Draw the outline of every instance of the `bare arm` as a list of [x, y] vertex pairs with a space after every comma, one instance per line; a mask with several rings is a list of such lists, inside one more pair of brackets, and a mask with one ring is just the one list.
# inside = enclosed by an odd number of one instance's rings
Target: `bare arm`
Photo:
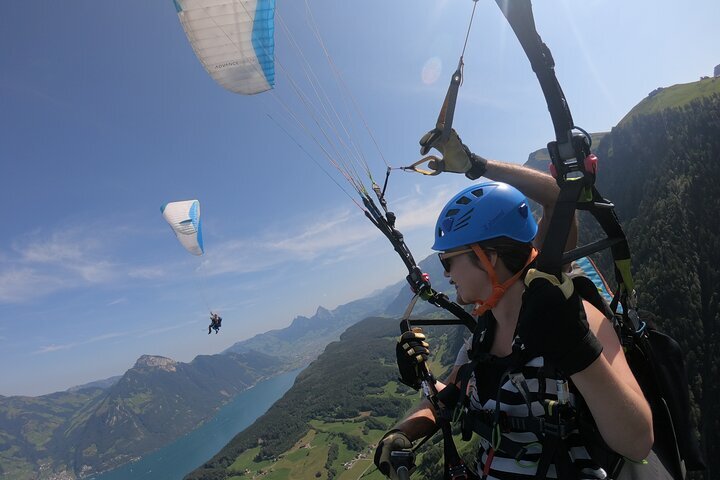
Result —
[[596, 309], [588, 303], [584, 302], [589, 324], [591, 329], [603, 345], [603, 353], [588, 368], [570, 377], [585, 399], [601, 434], [609, 446], [618, 453], [633, 460], [640, 461], [647, 456], [653, 444], [652, 412], [627, 362], [616, 334], [610, 322]]
[[[534, 243], [537, 248], [541, 247], [546, 235], [550, 219], [553, 213], [555, 204], [560, 190], [555, 180], [550, 175], [525, 166], [492, 160], [487, 160], [487, 167], [484, 176], [489, 179], [506, 183], [515, 187], [527, 197], [541, 205], [543, 212], [542, 217], [538, 223], [538, 233]], [[567, 242], [565, 247], [566, 251], [577, 247], [578, 233], [577, 215], [573, 219]]]
[[[432, 434], [439, 428], [436, 423], [435, 412], [430, 402], [424, 398], [418, 405], [415, 410], [397, 424], [395, 428], [400, 430], [407, 435], [412, 442]], [[436, 382], [436, 388], [439, 392], [448, 384], [455, 383], [460, 366], [456, 365], [446, 379], [445, 383], [440, 382]]]

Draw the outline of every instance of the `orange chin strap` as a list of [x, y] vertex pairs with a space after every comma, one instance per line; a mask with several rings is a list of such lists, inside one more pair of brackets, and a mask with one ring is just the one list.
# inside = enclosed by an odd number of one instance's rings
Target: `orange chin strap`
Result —
[[528, 266], [534, 261], [538, 254], [538, 250], [533, 248], [524, 267], [514, 275], [502, 284], [498, 282], [496, 273], [494, 267], [485, 253], [477, 243], [470, 246], [482, 264], [488, 275], [493, 285], [493, 291], [489, 298], [475, 301], [475, 307], [472, 314], [478, 316], [495, 307], [499, 301], [506, 292], [520, 277], [525, 271]]

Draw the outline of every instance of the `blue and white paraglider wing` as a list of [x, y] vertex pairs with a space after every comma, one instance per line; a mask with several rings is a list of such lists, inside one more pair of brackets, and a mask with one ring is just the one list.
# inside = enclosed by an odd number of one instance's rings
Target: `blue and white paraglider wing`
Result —
[[198, 200], [189, 200], [185, 201], [171, 202], [161, 206], [161, 211], [165, 219], [171, 227], [176, 236], [184, 248], [194, 255], [202, 255], [204, 251], [202, 236], [202, 231], [200, 213], [200, 205]]
[[274, 84], [274, 24], [275, 0], [174, 0], [180, 21], [188, 39], [196, 55], [210, 75], [225, 88], [233, 92], [243, 94], [255, 94], [271, 89]]

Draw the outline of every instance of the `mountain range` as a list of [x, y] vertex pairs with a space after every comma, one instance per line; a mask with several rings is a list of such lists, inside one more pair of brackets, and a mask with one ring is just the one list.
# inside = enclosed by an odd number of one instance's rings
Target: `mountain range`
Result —
[[187, 364], [160, 356], [144, 355], [125, 374], [73, 387], [65, 391], [37, 397], [0, 396], [0, 477], [12, 479], [64, 479], [81, 478], [115, 468], [148, 454], [198, 427], [238, 393], [266, 378], [307, 365], [321, 353], [327, 344], [335, 340], [352, 324], [373, 314], [383, 314], [386, 308], [402, 291], [401, 281], [362, 299], [328, 310], [320, 306], [312, 317], [297, 316], [287, 328], [270, 331], [237, 343], [220, 354], [199, 356]]
[[76, 476], [84, 476], [113, 468], [146, 454], [193, 429], [210, 418], [220, 406], [261, 379], [277, 373], [282, 366], [280, 361], [266, 354], [254, 353], [199, 356], [189, 363], [181, 363], [165, 357], [143, 355], [123, 376], [106, 388], [92, 386], [36, 397], [0, 397], [0, 472], [6, 478], [50, 478], [63, 472]]

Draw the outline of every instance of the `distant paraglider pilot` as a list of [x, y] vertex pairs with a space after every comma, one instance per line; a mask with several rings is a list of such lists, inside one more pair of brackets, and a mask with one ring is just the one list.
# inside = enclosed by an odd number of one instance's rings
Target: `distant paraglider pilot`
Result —
[[209, 326], [208, 327], [208, 333], [209, 335], [214, 328], [216, 334], [219, 333], [219, 330], [221, 326], [222, 318], [217, 313], [213, 312], [211, 312], [210, 317], [211, 322]]

